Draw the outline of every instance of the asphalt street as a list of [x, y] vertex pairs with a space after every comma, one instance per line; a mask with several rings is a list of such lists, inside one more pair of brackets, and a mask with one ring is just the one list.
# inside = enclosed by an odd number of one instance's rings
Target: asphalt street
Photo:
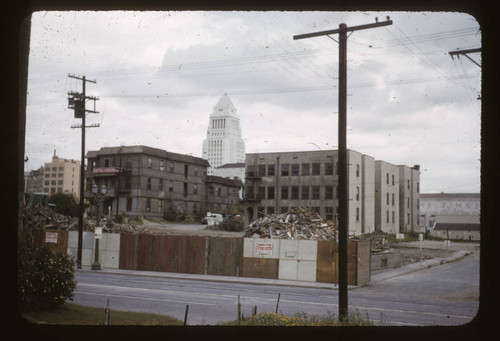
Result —
[[[278, 295], [280, 296], [278, 311], [288, 315], [300, 312], [310, 314], [324, 314], [331, 312], [336, 315], [338, 311], [338, 293], [335, 286], [313, 283], [309, 285], [295, 285], [279, 281], [239, 282], [223, 281], [224, 277], [172, 278], [166, 274], [116, 271], [111, 273], [80, 270], [75, 273], [78, 285], [75, 291], [74, 303], [105, 308], [108, 298], [112, 310], [141, 311], [173, 316], [182, 320], [189, 304], [188, 325], [213, 325], [223, 321], [236, 320], [239, 294], [242, 314], [250, 315], [253, 306], [257, 306], [258, 312], [264, 311], [269, 312], [276, 310]], [[382, 277], [378, 276], [370, 285], [359, 287], [351, 287], [349, 291], [349, 310], [366, 314], [375, 321], [381, 321], [389, 325], [417, 325], [421, 326], [444, 325], [462, 325], [472, 320], [476, 314], [479, 306], [479, 252], [473, 252], [460, 260], [399, 275]]]

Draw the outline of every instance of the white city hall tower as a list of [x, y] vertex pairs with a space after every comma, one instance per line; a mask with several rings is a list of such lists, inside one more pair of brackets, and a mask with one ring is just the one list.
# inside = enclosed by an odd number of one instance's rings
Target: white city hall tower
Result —
[[203, 142], [202, 158], [206, 159], [210, 164], [208, 171], [208, 175], [214, 174], [214, 169], [222, 165], [228, 164], [241, 163], [245, 163], [245, 144], [242, 138], [240, 124], [240, 120], [236, 109], [226, 92], [214, 107], [213, 112], [210, 116], [206, 139]]

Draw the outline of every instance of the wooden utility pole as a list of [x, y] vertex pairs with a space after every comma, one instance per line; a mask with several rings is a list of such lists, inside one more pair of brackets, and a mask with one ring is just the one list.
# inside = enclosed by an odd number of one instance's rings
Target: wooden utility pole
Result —
[[[88, 96], [86, 96], [86, 82], [96, 83], [97, 81], [87, 80], [85, 76], [81, 77], [69, 74], [68, 77], [80, 80], [82, 81], [82, 93], [70, 92], [68, 94], [68, 108], [74, 109], [74, 117], [82, 119], [82, 125], [72, 125], [71, 128], [82, 128], [81, 145], [81, 158], [80, 181], [80, 203], [78, 227], [78, 247], [76, 264], [78, 269], [81, 269], [82, 263], [82, 251], [83, 229], [84, 194], [85, 192], [84, 186], [85, 170], [85, 129], [88, 128], [99, 127], [98, 123], [90, 126], [86, 126], [85, 118], [87, 112], [94, 113], [98, 113], [95, 109], [95, 102], [99, 98]], [[88, 110], [84, 107], [87, 99], [94, 100], [94, 110]]]
[[347, 32], [373, 28], [384, 26], [391, 25], [392, 21], [387, 16], [387, 21], [379, 23], [377, 18], [376, 23], [349, 27], [343, 23], [340, 24], [338, 29], [297, 35], [292, 38], [295, 40], [335, 34], [339, 34], [339, 81], [338, 104], [338, 168], [339, 180], [338, 193], [339, 209], [338, 207], [339, 225], [339, 289], [339, 317], [342, 321], [347, 317], [348, 311], [348, 284], [347, 263], [348, 221], [348, 203], [347, 162], [346, 133], [347, 90]]
[[455, 55], [459, 57], [461, 56], [459, 55], [463, 55], [479, 67], [481, 68], [481, 64], [480, 64], [468, 56], [468, 54], [473, 53], [481, 53], [481, 48], [476, 48], [474, 49], [468, 49], [452, 51], [448, 52], [449, 54], [452, 58], [452, 60]]

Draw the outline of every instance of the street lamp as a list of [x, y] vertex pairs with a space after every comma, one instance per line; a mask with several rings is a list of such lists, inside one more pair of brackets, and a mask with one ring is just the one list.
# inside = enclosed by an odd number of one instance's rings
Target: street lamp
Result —
[[100, 270], [101, 266], [99, 262], [99, 245], [100, 235], [98, 235], [97, 231], [99, 227], [100, 221], [100, 214], [102, 203], [102, 199], [106, 192], [106, 188], [105, 184], [100, 187], [100, 192], [98, 185], [94, 183], [92, 186], [92, 192], [94, 196], [95, 203], [97, 207], [97, 211], [96, 215], [97, 221], [95, 231], [95, 258], [91, 268], [93, 270]]

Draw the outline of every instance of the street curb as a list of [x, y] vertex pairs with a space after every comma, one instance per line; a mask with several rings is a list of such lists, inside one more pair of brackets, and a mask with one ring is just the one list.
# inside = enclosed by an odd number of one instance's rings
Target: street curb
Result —
[[[91, 270], [90, 265], [81, 269], [76, 269], [77, 272], [82, 272], [119, 275], [124, 276], [138, 276], [158, 278], [163, 278], [187, 280], [194, 280], [210, 282], [245, 284], [262, 285], [281, 286], [322, 289], [338, 290], [338, 285], [328, 283], [299, 281], [245, 277], [237, 277], [179, 273], [132, 270], [111, 269]], [[455, 251], [451, 257], [432, 259], [422, 262], [422, 267], [417, 263], [410, 264], [399, 268], [385, 270], [374, 275], [369, 283], [357, 286], [348, 285], [348, 289], [354, 289], [369, 286], [373, 284], [407, 274], [431, 268], [436, 266], [461, 260], [467, 255], [473, 254], [473, 251]], [[375, 280], [374, 277], [380, 277]]]

